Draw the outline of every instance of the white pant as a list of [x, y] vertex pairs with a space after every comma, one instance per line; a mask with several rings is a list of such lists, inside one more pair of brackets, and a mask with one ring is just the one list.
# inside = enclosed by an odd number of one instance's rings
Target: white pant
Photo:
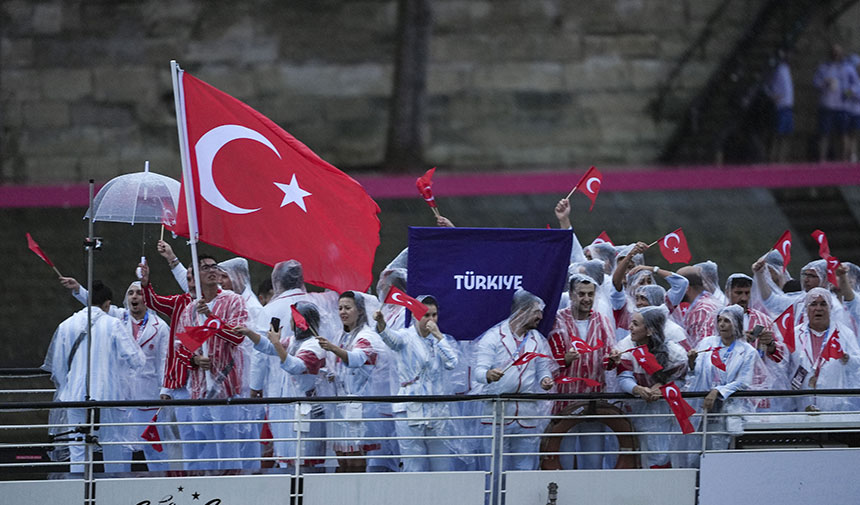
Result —
[[[103, 461], [132, 460], [132, 450], [125, 445], [102, 445]], [[83, 473], [85, 468], [86, 454], [86, 444], [70, 445], [70, 472]], [[69, 409], [67, 413], [67, 420], [69, 424], [84, 425], [87, 421], [87, 409]], [[117, 432], [123, 428], [106, 426], [97, 429], [96, 433], [103, 441], [120, 441]], [[127, 422], [126, 417], [116, 415], [116, 411], [109, 409], [101, 409], [98, 421], [107, 423], [114, 422]], [[104, 463], [105, 472], [129, 472], [131, 468], [131, 463]], [[80, 435], [76, 439], [82, 442], [84, 437]]]
[[[439, 439], [411, 439], [399, 439], [398, 442], [401, 456], [424, 455], [453, 454], [445, 440]], [[429, 471], [454, 471], [454, 458], [433, 458], [403, 457], [402, 462], [402, 471], [406, 472]], [[396, 432], [398, 437], [442, 436], [448, 434], [440, 432], [425, 424], [414, 426], [410, 425], [404, 412], [395, 413], [396, 419]]]
[[[539, 436], [525, 437], [503, 438], [503, 446], [502, 451], [507, 454], [514, 453], [537, 453], [539, 449]], [[539, 455], [516, 455], [508, 455], [503, 457], [504, 466], [503, 470], [537, 470], [539, 466]], [[504, 435], [533, 433], [537, 434], [537, 428], [526, 428], [521, 426], [518, 422], [514, 421], [504, 426]], [[491, 454], [492, 450], [493, 438], [484, 439], [484, 452]], [[491, 434], [494, 426], [491, 424], [484, 424], [485, 434]]]

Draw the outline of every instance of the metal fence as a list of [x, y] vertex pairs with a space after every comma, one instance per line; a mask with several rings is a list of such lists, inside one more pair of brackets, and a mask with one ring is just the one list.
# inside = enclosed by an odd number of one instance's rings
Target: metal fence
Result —
[[[749, 391], [737, 393], [720, 411], [708, 412], [698, 406], [705, 393], [684, 393], [684, 397], [698, 410], [691, 418], [696, 432], [684, 435], [664, 401], [650, 405], [624, 394], [534, 395], [493, 395], [414, 397], [318, 398], [292, 398], [66, 402], [36, 401], [0, 402], [0, 453], [4, 454], [0, 470], [5, 479], [81, 478], [86, 485], [85, 503], [97, 503], [94, 492], [96, 481], [131, 475], [138, 477], [269, 473], [290, 475], [295, 481], [290, 493], [290, 503], [302, 502], [301, 478], [307, 474], [388, 469], [392, 471], [420, 468], [483, 473], [485, 502], [496, 505], [504, 502], [506, 473], [516, 470], [649, 468], [648, 461], [669, 461], [672, 467], [695, 467], [705, 454], [735, 451], [794, 451], [837, 450], [860, 446], [860, 408], [860, 390], [816, 390], [813, 398], [808, 391]], [[765, 398], [811, 406], [820, 398], [843, 398], [847, 411], [756, 412], [755, 405]], [[148, 461], [114, 450], [131, 444], [138, 448], [160, 446], [159, 458]], [[156, 422], [129, 419], [128, 414], [136, 408], [159, 414]], [[74, 464], [46, 459], [45, 454], [61, 455], [66, 449], [78, 452]], [[77, 420], [51, 421], [61, 413], [76, 413]], [[409, 444], [430, 447], [427, 454], [420, 453], [421, 447], [399, 450]], [[410, 402], [406, 415], [398, 412], [404, 399]], [[158, 432], [158, 437], [140, 437], [147, 429]], [[50, 390], [32, 388], [31, 394], [42, 394]], [[159, 466], [159, 471], [144, 470], [144, 465]], [[264, 443], [274, 448], [272, 453], [263, 452]], [[130, 473], [110, 471], [117, 468], [134, 471]], [[40, 415], [41, 422], [32, 422], [33, 415]], [[364, 450], [339, 450], [353, 446]]]

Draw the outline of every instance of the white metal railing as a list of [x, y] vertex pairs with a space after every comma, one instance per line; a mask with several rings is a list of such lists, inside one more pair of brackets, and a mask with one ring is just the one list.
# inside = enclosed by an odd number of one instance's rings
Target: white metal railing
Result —
[[[849, 446], [841, 438], [860, 435], [860, 410], [825, 412], [698, 412], [690, 419], [698, 426], [694, 434], [682, 435], [672, 412], [631, 413], [641, 401], [622, 394], [596, 394], [588, 395], [512, 395], [492, 396], [408, 397], [409, 402], [446, 405], [453, 411], [449, 416], [389, 417], [391, 403], [404, 397], [350, 398], [350, 402], [381, 407], [383, 414], [354, 421], [331, 417], [342, 398], [249, 399], [128, 402], [24, 402], [0, 403], [0, 452], [5, 453], [49, 447], [56, 449], [87, 448], [84, 458], [74, 463], [87, 470], [82, 474], [89, 490], [98, 481], [124, 474], [95, 471], [106, 465], [166, 465], [173, 476], [194, 471], [216, 473], [233, 469], [250, 473], [281, 472], [298, 480], [305, 474], [338, 471], [339, 462], [405, 462], [419, 458], [446, 460], [453, 470], [483, 472], [486, 476], [485, 496], [488, 504], [502, 504], [506, 491], [503, 476], [512, 469], [564, 468], [566, 462], [592, 458], [620, 462], [617, 467], [638, 468], [649, 455], [668, 455], [670, 459], [688, 456], [692, 466], [708, 453], [831, 450]], [[52, 422], [18, 424], [10, 422], [19, 413], [60, 411], [72, 408], [101, 414], [101, 420], [82, 423]], [[11, 469], [48, 478], [68, 471], [65, 462], [26, 459], [0, 462], [0, 474], [12, 479]], [[147, 461], [105, 455], [100, 462], [92, 454], [100, 447], [104, 453], [131, 444], [138, 447], [161, 445], [164, 457]], [[201, 428], [245, 428], [245, 435], [195, 439], [176, 437], [176, 431]], [[157, 423], [110, 419], [112, 413], [130, 411], [138, 407], [161, 408]], [[442, 425], [441, 433], [403, 435], [396, 432], [397, 423]], [[335, 442], [358, 441], [392, 449], [336, 454]], [[436, 443], [437, 452], [428, 454], [405, 454], [398, 450], [398, 443], [421, 441]], [[574, 416], [548, 413], [552, 401], [581, 402], [586, 410]], [[808, 443], [791, 445], [789, 441], [748, 447], [750, 438], [766, 436], [773, 438], [806, 437]], [[739, 392], [735, 401], [745, 402], [744, 396], [807, 397], [810, 392]], [[817, 396], [839, 395], [860, 401], [860, 390], [816, 391]], [[234, 413], [233, 419], [205, 419], [203, 414], [212, 407]], [[157, 427], [161, 440], [153, 441], [138, 438], [150, 423]], [[541, 406], [543, 411], [506, 415], [515, 405]], [[628, 424], [631, 431], [606, 431], [599, 426], [617, 421]], [[195, 452], [230, 445], [235, 456]], [[115, 440], [97, 439], [111, 429], [133, 435]], [[663, 421], [655, 429], [634, 431], [633, 426], [644, 421]], [[337, 436], [334, 423], [352, 423], [353, 432]], [[746, 425], [740, 430], [725, 428], [728, 418]], [[257, 453], [263, 443], [275, 445], [273, 454]], [[270, 418], [247, 418], [252, 409], [261, 415], [265, 406]], [[260, 433], [265, 424], [276, 434], [264, 438]], [[297, 484], [290, 496], [297, 501], [303, 494]], [[134, 473], [135, 477], [167, 475], [157, 472]], [[48, 430], [65, 435], [49, 439]], [[596, 440], [607, 441], [608, 447], [588, 442]], [[325, 416], [307, 406], [323, 407]], [[588, 428], [587, 422], [597, 422], [600, 429]], [[702, 392], [684, 396], [701, 399]], [[657, 436], [663, 445], [657, 448], [647, 446], [656, 444]], [[589, 412], [600, 405], [602, 412]], [[281, 468], [267, 470], [271, 464]]]

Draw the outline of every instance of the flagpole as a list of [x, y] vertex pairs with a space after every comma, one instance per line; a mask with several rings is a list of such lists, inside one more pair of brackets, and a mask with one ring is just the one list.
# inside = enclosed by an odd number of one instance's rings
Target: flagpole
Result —
[[565, 199], [569, 199], [578, 188], [580, 184], [579, 181], [570, 192]]
[[[198, 236], [198, 227], [194, 191], [194, 181], [191, 169], [188, 144], [187, 122], [185, 112], [185, 105], [184, 88], [182, 82], [182, 71], [175, 59], [171, 61], [171, 69], [180, 153], [183, 176], [183, 185], [189, 229], [189, 243], [191, 248], [193, 273], [195, 282], [195, 299], [199, 301], [202, 297], [197, 246]], [[211, 389], [211, 373], [205, 373], [207, 390]], [[204, 344], [204, 353], [208, 356], [208, 345]]]

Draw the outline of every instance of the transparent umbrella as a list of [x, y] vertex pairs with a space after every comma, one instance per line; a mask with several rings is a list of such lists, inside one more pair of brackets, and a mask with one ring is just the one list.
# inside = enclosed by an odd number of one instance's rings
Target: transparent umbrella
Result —
[[133, 224], [140, 223], [151, 223], [174, 224], [180, 191], [180, 181], [149, 171], [149, 164], [147, 160], [144, 172], [121, 175], [110, 180], [99, 190], [86, 214], [83, 219], [92, 218], [94, 222], [99, 221], [122, 222]]

